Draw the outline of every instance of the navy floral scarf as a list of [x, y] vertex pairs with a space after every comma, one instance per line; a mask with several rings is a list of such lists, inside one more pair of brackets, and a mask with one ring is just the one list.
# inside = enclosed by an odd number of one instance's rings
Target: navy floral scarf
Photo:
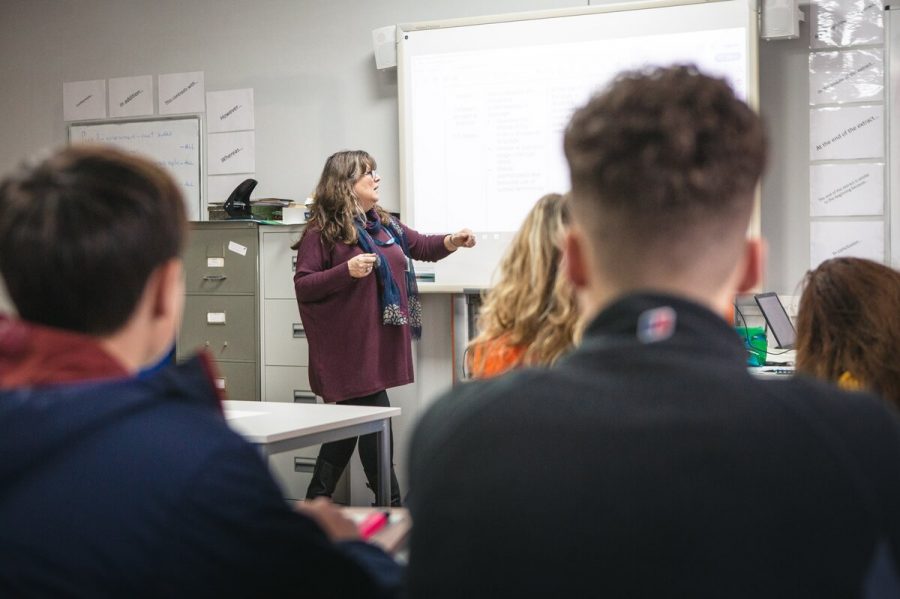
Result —
[[[420, 339], [422, 330], [421, 317], [421, 307], [414, 269], [408, 246], [408, 241], [400, 223], [391, 216], [387, 227], [382, 224], [374, 209], [365, 214], [367, 218], [364, 224], [360, 219], [355, 222], [358, 235], [358, 244], [365, 253], [374, 253], [377, 257], [375, 268], [375, 273], [380, 291], [380, 307], [382, 314], [383, 324], [398, 326], [409, 325], [413, 338]], [[397, 242], [407, 258], [408, 267], [406, 271], [407, 309], [402, 307], [400, 290], [392, 274], [389, 264], [379, 248], [389, 246]], [[381, 241], [375, 238], [385, 228], [391, 238], [387, 241]]]

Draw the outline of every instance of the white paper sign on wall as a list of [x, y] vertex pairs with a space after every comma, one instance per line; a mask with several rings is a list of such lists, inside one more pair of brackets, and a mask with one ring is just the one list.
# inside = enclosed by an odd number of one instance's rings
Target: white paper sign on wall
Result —
[[159, 114], [199, 113], [205, 110], [205, 101], [204, 74], [201, 70], [197, 72], [179, 73], [159, 75], [158, 96]]
[[100, 80], [69, 82], [63, 83], [63, 109], [65, 121], [89, 120], [106, 118], [106, 80]]
[[207, 132], [212, 133], [246, 130], [254, 129], [254, 94], [252, 88], [210, 92], [206, 93], [207, 124]]
[[127, 117], [153, 115], [154, 111], [153, 96], [153, 75], [116, 78], [109, 79], [109, 111], [111, 117]]

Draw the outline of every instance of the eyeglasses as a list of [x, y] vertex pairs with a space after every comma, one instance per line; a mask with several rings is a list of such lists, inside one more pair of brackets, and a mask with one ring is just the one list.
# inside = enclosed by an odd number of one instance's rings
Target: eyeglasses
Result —
[[379, 175], [377, 170], [371, 170], [365, 173], [364, 172], [364, 176], [368, 176], [367, 175], [371, 177], [373, 181], [379, 178]]

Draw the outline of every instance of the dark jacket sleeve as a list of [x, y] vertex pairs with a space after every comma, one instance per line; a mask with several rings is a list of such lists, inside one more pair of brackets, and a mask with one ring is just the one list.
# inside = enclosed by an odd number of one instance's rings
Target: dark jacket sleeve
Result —
[[895, 507], [900, 504], [900, 417], [895, 409], [880, 399], [858, 396], [855, 401], [847, 401], [846, 411], [841, 418], [841, 424], [855, 433], [856, 443], [848, 443], [856, 455], [856, 462], [862, 477], [861, 484], [873, 511], [873, 516], [881, 520], [885, 536], [884, 540], [891, 549], [883, 554], [892, 557], [895, 574], [900, 572], [900, 513]]
[[290, 509], [255, 450], [241, 441], [212, 455], [202, 473], [196, 478], [185, 499], [188, 508], [180, 512], [172, 528], [182, 548], [172, 554], [180, 557], [176, 560], [161, 555], [160, 577], [172, 588], [161, 589], [166, 596], [278, 596], [290, 590], [298, 596], [321, 597], [393, 597], [398, 594], [402, 568], [377, 547], [351, 548], [332, 543], [312, 520]]
[[792, 409], [803, 416], [842, 466], [856, 488], [860, 502], [864, 505], [881, 536], [880, 545], [875, 554], [870, 569], [877, 571], [876, 562], [888, 558], [892, 563], [894, 572], [900, 573], [900, 512], [895, 507], [900, 504], [900, 419], [896, 410], [881, 399], [867, 393], [853, 392], [838, 392], [816, 381], [819, 390], [815, 394], [822, 403], [818, 404], [802, 401], [791, 402]]

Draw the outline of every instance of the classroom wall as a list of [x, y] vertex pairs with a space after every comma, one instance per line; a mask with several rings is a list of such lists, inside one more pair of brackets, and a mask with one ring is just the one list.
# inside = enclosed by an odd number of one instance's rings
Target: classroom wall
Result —
[[[203, 70], [207, 91], [253, 87], [255, 99], [257, 197], [305, 198], [314, 187], [326, 157], [335, 150], [365, 148], [378, 159], [383, 206], [399, 211], [398, 120], [396, 69], [380, 71], [375, 68], [371, 30], [398, 23], [585, 5], [569, 0], [386, 0], [365, 2], [354, 0], [76, 0], [3, 0], [0, 4], [0, 94], [0, 172], [6, 172], [25, 157], [66, 142], [67, 130], [62, 118], [62, 82]], [[425, 333], [415, 349], [417, 383], [390, 392], [405, 414], [394, 422], [397, 471], [405, 490], [406, 441], [421, 408], [452, 381], [451, 304], [449, 296], [428, 296], [424, 302]], [[355, 503], [370, 501], [358, 462], [354, 463], [353, 496]]]
[[761, 216], [761, 229], [768, 243], [765, 289], [787, 295], [800, 295], [799, 283], [809, 266], [809, 57], [809, 5], [801, 7], [808, 19], [801, 24], [799, 40], [759, 41], [760, 109], [767, 126], [770, 144], [769, 166], [762, 185]]
[[[371, 29], [398, 23], [587, 5], [573, 0], [268, 0], [77, 0], [3, 0], [0, 4], [0, 106], [0, 172], [6, 172], [22, 159], [66, 141], [66, 125], [62, 119], [62, 82], [203, 70], [207, 91], [250, 87], [255, 93], [257, 197], [303, 198], [312, 190], [326, 156], [339, 149], [365, 148], [376, 157], [382, 178], [382, 202], [389, 210], [399, 210], [398, 122], [396, 69], [380, 71], [375, 68], [371, 37]], [[762, 228], [771, 245], [766, 288], [792, 295], [808, 261], [808, 199], [806, 75], [807, 28], [801, 41], [760, 42], [761, 109], [769, 124], [772, 137], [772, 165], [763, 185]], [[425, 301], [426, 336], [416, 347], [417, 383], [391, 393], [395, 401], [405, 412], [395, 426], [400, 481], [405, 485], [405, 443], [416, 414], [451, 382], [451, 305], [447, 296], [434, 296]], [[354, 482], [355, 497], [364, 497], [360, 476]]]
[[[384, 206], [399, 210], [397, 92], [396, 69], [378, 71], [374, 66], [371, 29], [398, 23], [589, 4], [568, 0], [380, 0], [371, 3], [346, 0], [163, 0], [151, 3], [134, 0], [4, 0], [0, 5], [0, 112], [4, 117], [0, 133], [0, 172], [5, 172], [26, 156], [66, 141], [66, 125], [62, 120], [62, 82], [197, 70], [205, 71], [207, 90], [253, 87], [256, 101], [257, 196], [305, 198], [314, 185], [325, 156], [338, 149], [364, 147], [378, 158]], [[766, 288], [792, 294], [808, 264], [807, 54], [809, 25], [803, 24], [799, 40], [760, 43], [761, 110], [769, 125], [772, 138], [772, 162], [763, 184], [762, 229], [771, 246]]]
[[165, 0], [155, 2], [101, 0], [4, 0], [0, 5], [0, 71], [3, 75], [0, 112], [5, 116], [0, 147], [0, 170], [5, 171], [23, 156], [66, 141], [66, 125], [62, 120], [62, 82], [203, 70], [207, 91], [252, 87], [256, 96], [257, 197], [305, 198], [312, 189], [327, 155], [339, 149], [364, 147], [378, 159], [385, 207], [399, 210], [397, 94], [396, 69], [379, 71], [375, 68], [371, 32], [376, 27], [405, 22], [573, 6], [572, 0], [385, 0], [366, 2], [347, 0]]

